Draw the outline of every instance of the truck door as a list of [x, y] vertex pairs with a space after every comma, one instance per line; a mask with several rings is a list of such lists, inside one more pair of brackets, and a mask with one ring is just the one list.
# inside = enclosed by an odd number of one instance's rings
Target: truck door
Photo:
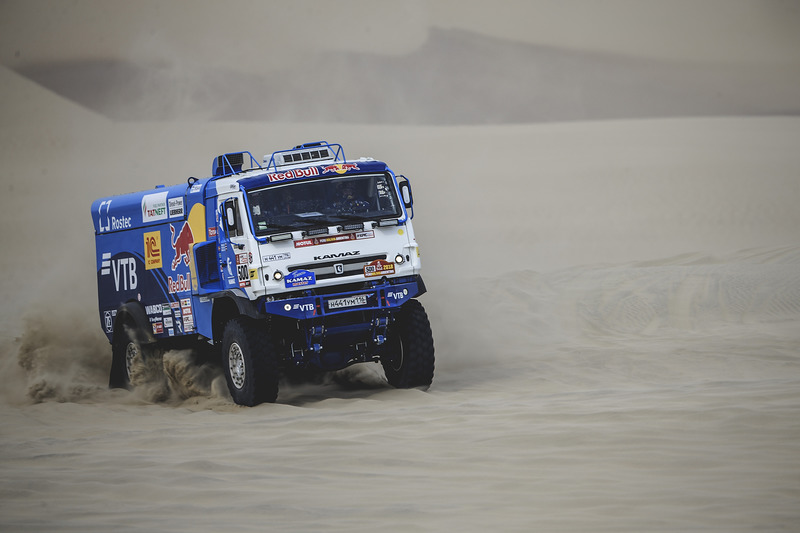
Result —
[[223, 289], [245, 289], [250, 287], [250, 272], [253, 256], [249, 248], [244, 214], [242, 210], [243, 203], [239, 197], [230, 197], [220, 202], [221, 232], [218, 232], [218, 246], [222, 283]]

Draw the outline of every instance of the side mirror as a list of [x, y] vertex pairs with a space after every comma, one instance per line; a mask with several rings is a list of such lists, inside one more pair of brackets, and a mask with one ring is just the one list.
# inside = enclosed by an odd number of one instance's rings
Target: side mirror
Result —
[[404, 205], [407, 209], [413, 207], [413, 197], [410, 184], [408, 181], [403, 181], [399, 183], [399, 187], [402, 198]]
[[227, 228], [228, 235], [229, 237], [242, 235], [239, 226], [239, 219], [238, 206], [236, 200], [232, 198], [225, 201], [224, 206], [224, 216]]

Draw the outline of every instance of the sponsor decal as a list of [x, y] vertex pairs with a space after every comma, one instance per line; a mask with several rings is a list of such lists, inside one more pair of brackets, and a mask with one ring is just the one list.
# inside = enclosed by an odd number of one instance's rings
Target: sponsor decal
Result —
[[360, 255], [360, 251], [347, 251], [345, 252], [335, 253], [316, 256], [315, 255], [313, 259], [316, 261], [345, 257], [356, 256]]
[[111, 271], [111, 253], [102, 253], [101, 270], [101, 275], [109, 275]]
[[[107, 201], [102, 201], [98, 208], [98, 226], [99, 232], [109, 231], [111, 228], [109, 213], [110, 207], [112, 201], [111, 200]], [[105, 225], [102, 217], [102, 213], [105, 207], [106, 218], [105, 216]]]
[[169, 218], [182, 218], [184, 215], [184, 204], [183, 197], [179, 197], [175, 198], [168, 199]]
[[217, 228], [215, 227], [208, 227], [207, 230], [208, 236], [211, 237], [216, 237], [217, 233]]
[[250, 269], [249, 272], [249, 279], [252, 280], [253, 280], [257, 279], [257, 270], [255, 269]]
[[[295, 303], [292, 308], [292, 309], [301, 311], [302, 312], [312, 312], [313, 315], [316, 315], [316, 311], [315, 307], [313, 303]], [[287, 311], [291, 310], [285, 308], [289, 306], [284, 307]]]
[[101, 276], [113, 275], [116, 291], [125, 290], [134, 290], [138, 288], [138, 277], [135, 258], [131, 257], [116, 259], [111, 259], [110, 253], [103, 253], [100, 274]]
[[154, 335], [155, 334], [162, 334], [163, 332], [163, 326], [162, 322], [154, 322], [152, 325]]
[[129, 217], [124, 217], [118, 218], [111, 216], [111, 230], [120, 230], [132, 228], [132, 219]]
[[358, 164], [348, 163], [342, 164], [336, 164], [324, 166], [322, 169], [322, 175], [330, 172], [334, 172], [338, 174], [343, 174], [351, 170], [359, 170]]
[[164, 317], [163, 321], [164, 327], [171, 328], [173, 328], [173, 318], [170, 316], [166, 317]]
[[305, 239], [294, 241], [294, 247], [299, 248], [341, 242], [374, 238], [374, 231], [363, 231], [365, 232], [352, 233], [330, 236], [307, 239]]
[[104, 324], [106, 333], [113, 333], [113, 324], [114, 318], [116, 314], [116, 310], [108, 310], [104, 312]]
[[162, 220], [166, 220], [168, 216], [167, 200], [168, 192], [162, 192], [143, 196], [141, 204], [143, 222], [149, 222]]
[[314, 272], [302, 269], [299, 269], [289, 274], [284, 277], [285, 287], [288, 288], [315, 285], [316, 281]]
[[250, 287], [250, 277], [248, 268], [247, 264], [237, 264], [237, 272], [238, 284], [240, 288]]
[[311, 168], [299, 169], [295, 169], [284, 172], [276, 173], [267, 174], [270, 182], [277, 182], [294, 179], [311, 177], [319, 175], [319, 171], [317, 167], [309, 167]]
[[395, 272], [394, 263], [378, 259], [364, 266], [364, 273], [365, 277], [374, 277], [392, 274]]
[[[98, 208], [98, 232], [116, 231], [121, 230], [133, 228], [132, 218], [123, 216], [118, 218], [109, 215], [110, 207], [112, 200], [101, 202]], [[105, 217], [103, 217], [103, 212], [105, 212]]]
[[170, 294], [181, 292], [189, 291], [191, 287], [190, 286], [190, 281], [188, 276], [185, 277], [183, 274], [179, 274], [176, 281], [170, 275], [167, 279], [168, 283], [168, 290]]
[[189, 253], [190, 247], [194, 242], [192, 231], [188, 223], [185, 221], [176, 237], [174, 225], [170, 224], [171, 237], [170, 242], [175, 254], [171, 264], [171, 270], [175, 271], [182, 259], [188, 267], [190, 259]]
[[291, 258], [291, 253], [279, 253], [281, 254], [266, 255], [262, 257], [262, 261], [266, 263], [266, 262], [270, 262], [287, 260]]
[[151, 305], [146, 305], [145, 308], [146, 314], [151, 315], [162, 315], [162, 304], [153, 304]]
[[153, 232], [148, 232], [144, 233], [145, 265], [146, 270], [162, 268], [161, 237], [160, 231]]

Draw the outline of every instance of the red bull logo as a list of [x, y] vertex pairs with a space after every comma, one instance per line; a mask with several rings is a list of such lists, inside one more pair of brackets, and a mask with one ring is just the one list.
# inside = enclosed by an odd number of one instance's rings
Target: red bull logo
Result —
[[175, 235], [175, 230], [172, 224], [170, 224], [170, 229], [172, 236], [171, 241], [171, 245], [176, 254], [171, 264], [171, 269], [174, 271], [180, 263], [182, 259], [186, 265], [189, 266], [189, 256], [190, 248], [194, 241], [192, 231], [187, 221], [183, 225], [176, 238]]
[[338, 164], [328, 165], [322, 168], [322, 175], [330, 172], [334, 172], [338, 174], [343, 174], [351, 170], [359, 170], [358, 164], [348, 163]]
[[268, 175], [270, 182], [277, 182], [294, 179], [310, 177], [319, 175], [319, 171], [317, 167], [309, 167], [311, 168], [287, 170], [286, 172], [274, 173]]

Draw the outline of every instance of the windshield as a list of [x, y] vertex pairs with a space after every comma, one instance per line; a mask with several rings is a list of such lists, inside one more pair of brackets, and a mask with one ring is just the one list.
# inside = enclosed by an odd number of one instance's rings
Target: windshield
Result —
[[391, 178], [385, 174], [375, 174], [330, 178], [290, 183], [249, 192], [248, 196], [250, 213], [256, 235], [261, 236], [276, 232], [298, 230], [354, 222], [400, 217], [402, 212]]

